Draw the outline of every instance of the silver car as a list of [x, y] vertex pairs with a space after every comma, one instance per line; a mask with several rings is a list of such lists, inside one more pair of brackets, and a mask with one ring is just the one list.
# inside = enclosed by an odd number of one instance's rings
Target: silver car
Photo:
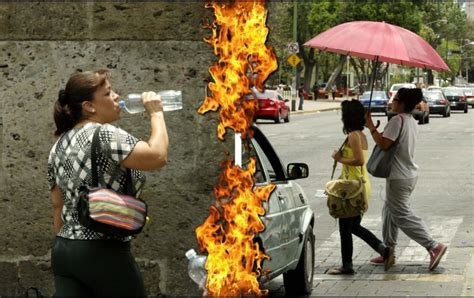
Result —
[[250, 142], [242, 147], [244, 166], [251, 156], [256, 159], [256, 172], [254, 176], [256, 186], [264, 186], [272, 183], [276, 185], [269, 198], [264, 204], [266, 213], [261, 219], [265, 226], [265, 230], [256, 238], [266, 254], [270, 256], [270, 260], [265, 260], [263, 264], [263, 270], [269, 270], [269, 274], [262, 275], [261, 282], [266, 282], [282, 274], [285, 288], [287, 294], [310, 294], [313, 285], [314, 263], [314, 245], [315, 237], [313, 232], [314, 222], [314, 214], [310, 207], [308, 198], [299, 184], [294, 180], [308, 177], [309, 172], [307, 164], [301, 163], [290, 163], [285, 170], [275, 151], [268, 140], [257, 127], [253, 127], [254, 135]]

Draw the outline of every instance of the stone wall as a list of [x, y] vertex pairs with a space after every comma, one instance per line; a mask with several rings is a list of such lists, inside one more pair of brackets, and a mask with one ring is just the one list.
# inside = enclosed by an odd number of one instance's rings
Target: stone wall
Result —
[[[220, 172], [218, 161], [225, 158], [225, 150], [232, 152], [232, 136], [227, 137], [227, 143], [218, 142], [216, 135], [217, 117], [215, 113], [200, 115], [197, 110], [203, 100], [207, 69], [214, 59], [211, 47], [201, 40], [211, 34], [201, 27], [203, 19], [212, 17], [212, 11], [205, 9], [202, 2], [84, 3], [48, 2], [23, 3], [1, 2], [0, 7], [0, 129], [0, 171], [0, 228], [0, 295], [18, 295], [31, 286], [38, 287], [44, 294], [51, 295], [54, 290], [50, 261], [50, 249], [53, 239], [51, 202], [46, 180], [46, 168], [49, 151], [55, 140], [52, 110], [59, 89], [63, 88], [69, 76], [78, 69], [86, 70], [104, 68], [110, 69], [112, 86], [120, 95], [133, 91], [178, 89], [183, 91], [184, 110], [165, 113], [170, 142], [169, 162], [163, 170], [148, 174], [145, 198], [149, 205], [152, 222], [133, 242], [133, 252], [142, 269], [149, 295], [179, 295], [199, 293], [187, 275], [185, 251], [197, 247], [194, 229], [208, 216], [208, 207], [213, 202], [212, 189]], [[145, 140], [149, 137], [149, 121], [145, 115], [125, 115], [116, 125]]]

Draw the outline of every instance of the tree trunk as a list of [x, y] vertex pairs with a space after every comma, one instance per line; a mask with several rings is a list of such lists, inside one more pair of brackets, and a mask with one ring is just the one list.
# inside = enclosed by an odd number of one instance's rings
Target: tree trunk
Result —
[[427, 81], [428, 85], [434, 85], [434, 77], [431, 69], [428, 69], [427, 72], [427, 78], [428, 76]]
[[329, 79], [328, 80], [326, 87], [326, 90], [330, 90], [331, 88], [336, 82], [337, 77], [341, 74], [342, 69], [345, 63], [346, 57], [347, 56], [340, 55], [339, 60], [339, 62], [336, 68], [332, 73]]

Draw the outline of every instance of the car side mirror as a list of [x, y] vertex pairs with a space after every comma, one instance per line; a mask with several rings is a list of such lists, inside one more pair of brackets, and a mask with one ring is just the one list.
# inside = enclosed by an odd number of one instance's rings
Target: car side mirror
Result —
[[309, 174], [309, 169], [307, 164], [303, 163], [291, 163], [287, 165], [287, 170], [288, 176], [290, 180], [298, 179], [307, 178]]

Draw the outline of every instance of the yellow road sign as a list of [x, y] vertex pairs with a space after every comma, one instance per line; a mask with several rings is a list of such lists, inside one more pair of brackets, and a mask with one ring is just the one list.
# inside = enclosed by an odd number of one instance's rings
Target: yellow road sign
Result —
[[287, 60], [288, 62], [291, 66], [296, 67], [301, 61], [301, 59], [295, 54], [293, 54], [289, 56]]

